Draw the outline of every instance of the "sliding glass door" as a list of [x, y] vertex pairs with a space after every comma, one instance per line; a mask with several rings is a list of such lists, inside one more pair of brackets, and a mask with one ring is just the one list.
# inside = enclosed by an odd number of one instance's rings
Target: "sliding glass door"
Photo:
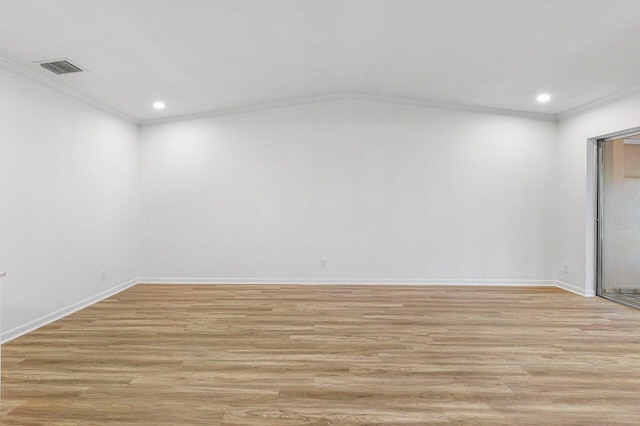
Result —
[[598, 146], [598, 294], [603, 297], [640, 308], [640, 135], [631, 135], [611, 140], [600, 140]]

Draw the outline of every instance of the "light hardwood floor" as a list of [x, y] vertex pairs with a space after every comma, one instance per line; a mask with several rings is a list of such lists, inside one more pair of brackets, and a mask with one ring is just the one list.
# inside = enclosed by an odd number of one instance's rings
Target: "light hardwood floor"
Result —
[[585, 298], [554, 288], [342, 286], [139, 285], [2, 346], [2, 399], [3, 425], [63, 424], [252, 425], [468, 424], [473, 425], [603, 425], [640, 424], [640, 311], [598, 298]]

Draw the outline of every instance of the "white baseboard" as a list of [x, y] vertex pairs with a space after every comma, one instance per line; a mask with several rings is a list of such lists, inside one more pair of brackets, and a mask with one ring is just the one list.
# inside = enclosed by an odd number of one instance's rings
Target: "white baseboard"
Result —
[[517, 280], [495, 279], [400, 279], [358, 278], [212, 278], [190, 277], [185, 278], [167, 277], [142, 277], [137, 281], [141, 284], [279, 284], [338, 285], [342, 284], [355, 285], [432, 285], [455, 286], [556, 286], [556, 280]]
[[62, 318], [127, 289], [137, 284], [140, 280], [134, 279], [114, 287], [60, 309], [51, 313], [19, 326], [1, 333], [0, 339], [3, 344], [43, 326]]
[[566, 283], [562, 281], [556, 281], [556, 286], [560, 288], [574, 293], [580, 295], [587, 297], [594, 297], [596, 292], [592, 289], [587, 289], [572, 284]]
[[127, 289], [137, 284], [264, 284], [280, 284], [335, 285], [345, 284], [352, 285], [419, 285], [442, 286], [494, 286], [517, 287], [558, 287], [583, 296], [590, 297], [596, 295], [593, 291], [560, 281], [552, 280], [539, 280], [467, 279], [390, 279], [328, 278], [188, 278], [144, 277], [138, 279], [134, 279], [75, 303], [22, 325], [6, 331], [1, 334], [1, 342], [5, 343], [34, 330], [64, 317]]
[[208, 278], [144, 277], [139, 279], [139, 283], [144, 284], [254, 284], [258, 285], [265, 284], [277, 284], [338, 285], [342, 284], [355, 285], [420, 285], [443, 286], [492, 286], [525, 287], [539, 286], [544, 287], [557, 287], [585, 297], [594, 297], [596, 292], [557, 280], [517, 280], [495, 279], [386, 279], [372, 278], [368, 279], [354, 278]]

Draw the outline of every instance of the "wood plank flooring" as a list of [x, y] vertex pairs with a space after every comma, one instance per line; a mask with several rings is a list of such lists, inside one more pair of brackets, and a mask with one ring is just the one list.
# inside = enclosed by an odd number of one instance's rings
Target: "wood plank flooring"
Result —
[[530, 425], [640, 425], [640, 311], [598, 298], [585, 298], [554, 288], [355, 286], [139, 285], [2, 346], [2, 425], [76, 424], [163, 425]]

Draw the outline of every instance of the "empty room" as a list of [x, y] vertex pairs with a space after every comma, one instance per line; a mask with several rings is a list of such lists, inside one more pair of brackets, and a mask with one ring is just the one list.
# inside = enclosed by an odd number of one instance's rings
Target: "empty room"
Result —
[[1, 424], [18, 425], [638, 425], [640, 411], [640, 0], [0, 0], [0, 204]]

